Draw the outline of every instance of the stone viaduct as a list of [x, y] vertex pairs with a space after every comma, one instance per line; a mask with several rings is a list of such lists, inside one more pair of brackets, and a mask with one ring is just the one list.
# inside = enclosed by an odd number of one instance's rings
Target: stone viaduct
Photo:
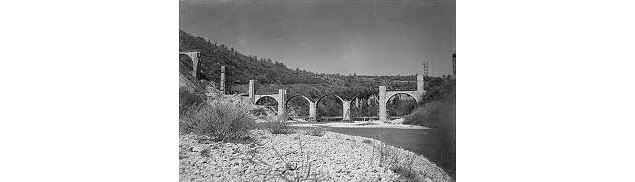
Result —
[[[294, 95], [288, 98], [286, 89], [279, 89], [278, 93], [264, 94], [259, 95], [255, 93], [255, 80], [249, 80], [249, 86], [248, 97], [255, 105], [260, 99], [268, 97], [274, 99], [278, 104], [278, 115], [284, 114], [286, 106], [291, 99], [298, 97], [305, 99], [309, 102], [309, 120], [317, 120], [317, 104], [323, 99], [329, 96], [332, 96], [338, 99], [342, 102], [343, 114], [342, 118], [347, 121], [351, 119], [350, 106], [351, 102], [360, 94], [353, 96], [349, 101], [337, 95], [324, 95], [314, 101], [307, 97], [302, 95]], [[379, 92], [378, 96], [379, 108], [378, 115], [380, 121], [388, 121], [387, 104], [390, 98], [398, 94], [406, 94], [414, 98], [417, 103], [421, 102], [421, 98], [426, 92], [424, 86], [425, 84], [423, 75], [419, 74], [417, 76], [417, 89], [408, 91], [387, 91], [386, 86], [379, 86]], [[197, 78], [197, 67], [201, 52], [195, 51], [193, 52], [180, 52], [180, 54], [189, 56], [193, 64], [193, 69], [192, 74], [195, 79]], [[221, 66], [221, 71], [220, 90], [222, 94], [225, 94], [225, 66]]]
[[[307, 97], [302, 95], [294, 95], [290, 97], [287, 97], [287, 92], [283, 89], [279, 89], [277, 94], [265, 94], [259, 95], [255, 93], [255, 80], [249, 80], [249, 86], [248, 97], [253, 103], [257, 103], [261, 99], [267, 97], [274, 99], [278, 104], [278, 115], [281, 115], [285, 113], [285, 108], [290, 100], [296, 97], [302, 98], [309, 102], [309, 119], [314, 121], [317, 117], [317, 104], [323, 99], [329, 96], [333, 96], [342, 102], [342, 106], [343, 120], [351, 120], [351, 112], [350, 114], [351, 103], [359, 94], [354, 96], [348, 100], [336, 95], [324, 95], [314, 101]], [[405, 94], [414, 98], [417, 103], [421, 102], [421, 96], [425, 95], [424, 80], [423, 75], [419, 74], [417, 76], [417, 90], [403, 91], [387, 91], [386, 86], [379, 86], [379, 111], [378, 115], [380, 120], [384, 121], [388, 121], [387, 104], [390, 98], [398, 94]]]

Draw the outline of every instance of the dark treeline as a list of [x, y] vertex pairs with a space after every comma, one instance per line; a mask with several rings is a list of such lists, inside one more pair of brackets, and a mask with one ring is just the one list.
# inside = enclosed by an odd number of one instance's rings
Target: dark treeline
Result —
[[[376, 97], [379, 85], [387, 86], [387, 90], [416, 90], [416, 75], [379, 76], [330, 74], [322, 73], [316, 73], [300, 69], [289, 69], [283, 63], [267, 58], [255, 56], [243, 55], [231, 47], [198, 37], [193, 36], [181, 30], [179, 34], [179, 51], [201, 51], [197, 72], [198, 80], [205, 80], [217, 82], [220, 80], [220, 66], [226, 66], [226, 85], [228, 93], [232, 94], [247, 93], [249, 80], [257, 80], [256, 90], [257, 94], [270, 93], [277, 93], [279, 89], [286, 89], [289, 97], [297, 94], [306, 96], [314, 101], [325, 95], [337, 95], [348, 101], [355, 96], [365, 102], [358, 105], [362, 108], [353, 107], [352, 112], [356, 115], [372, 116], [377, 114], [376, 100], [373, 104], [371, 97]], [[342, 116], [341, 103], [337, 98], [328, 97], [318, 104], [318, 115], [325, 116]], [[443, 83], [444, 78], [434, 77], [426, 77], [426, 88], [434, 87]], [[412, 106], [401, 106], [409, 102], [397, 102], [398, 106], [389, 108], [389, 113], [403, 115], [405, 111], [395, 111], [395, 108], [408, 108], [412, 109]], [[192, 64], [187, 56], [182, 55], [180, 58], [186, 69], [192, 70]], [[293, 105], [304, 106], [302, 99], [294, 99], [289, 103]], [[300, 114], [308, 115], [308, 103], [305, 108], [306, 112], [299, 111]], [[428, 96], [428, 100], [437, 98]]]

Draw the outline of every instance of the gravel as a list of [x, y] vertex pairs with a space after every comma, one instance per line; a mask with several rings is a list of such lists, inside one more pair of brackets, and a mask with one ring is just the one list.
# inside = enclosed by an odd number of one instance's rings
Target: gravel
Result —
[[199, 136], [191, 134], [180, 135], [180, 181], [295, 181], [296, 179], [314, 181], [402, 181], [406, 180], [402, 175], [394, 172], [384, 163], [380, 164], [379, 149], [383, 147], [389, 149], [399, 162], [407, 162], [412, 161], [412, 167], [419, 177], [428, 181], [453, 181], [444, 171], [423, 157], [399, 148], [384, 145], [379, 141], [369, 138], [327, 132], [322, 136], [312, 136], [303, 131], [293, 134], [280, 134], [274, 135], [264, 130], [251, 130], [250, 135], [257, 140], [250, 144], [208, 142], [205, 136]]

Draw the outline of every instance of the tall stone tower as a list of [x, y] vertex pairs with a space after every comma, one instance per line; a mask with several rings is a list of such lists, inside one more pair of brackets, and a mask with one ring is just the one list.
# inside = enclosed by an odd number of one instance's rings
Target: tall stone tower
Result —
[[220, 90], [222, 94], [225, 94], [225, 66], [221, 66], [221, 71]]
[[427, 77], [429, 76], [428, 67], [429, 67], [429, 63], [426, 61], [424, 61], [423, 64], [424, 71], [424, 75]]
[[249, 97], [253, 104], [254, 102], [255, 104], [255, 99], [254, 101], [255, 95], [255, 80], [249, 80], [249, 92], [248, 90]]
[[456, 80], [456, 73], [455, 69], [457, 68], [455, 68], [456, 60], [455, 62], [456, 57], [456, 53], [453, 53], [452, 58], [452, 67], [453, 65], [452, 69], [453, 73], [453, 76]]

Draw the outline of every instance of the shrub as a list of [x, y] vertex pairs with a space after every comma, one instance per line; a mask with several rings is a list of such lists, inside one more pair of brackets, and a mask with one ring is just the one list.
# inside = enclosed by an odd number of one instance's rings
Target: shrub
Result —
[[187, 110], [181, 115], [180, 124], [180, 132], [185, 133], [192, 133], [209, 136], [215, 141], [240, 141], [248, 139], [248, 131], [254, 128], [255, 124], [255, 120], [249, 113], [249, 109], [238, 103], [232, 103], [216, 101], [212, 101], [208, 104], [203, 104]]
[[422, 180], [418, 180], [416, 175], [415, 171], [413, 171], [411, 167], [402, 165], [393, 165], [395, 166], [390, 166], [390, 168], [393, 172], [401, 175], [403, 181], [424, 181]]
[[361, 142], [364, 143], [365, 143], [370, 145], [374, 142], [368, 139], [365, 139]]
[[400, 179], [397, 181], [424, 181], [426, 180], [421, 178], [424, 176], [419, 176], [417, 169], [414, 169], [414, 164], [415, 158], [414, 154], [405, 153], [395, 149], [384, 143], [379, 143], [373, 147], [375, 147], [377, 151], [375, 158], [378, 158], [380, 166], [387, 167], [395, 173], [400, 175]]
[[428, 127], [435, 128], [439, 126], [439, 116], [440, 112], [446, 112], [440, 110], [441, 108], [442, 103], [438, 102], [432, 102], [425, 104], [417, 108], [416, 111], [404, 117], [403, 124], [411, 124], [424, 126]]
[[185, 87], [180, 87], [179, 90], [179, 112], [182, 113], [192, 108], [193, 107], [195, 107], [204, 103], [204, 100], [202, 96], [198, 94], [192, 93]]
[[210, 152], [211, 152], [207, 147], [205, 150], [204, 148], [201, 152], [200, 150], [200, 155], [204, 157], [210, 157]]
[[317, 127], [308, 129], [307, 130], [306, 134], [314, 136], [318, 136], [320, 137], [324, 135], [326, 130], [327, 129], [325, 129], [321, 127]]
[[435, 151], [434, 153], [440, 161], [446, 161], [443, 163], [439, 163], [450, 175], [454, 175], [455, 169], [455, 160], [456, 140], [455, 138], [456, 134], [455, 125], [456, 119], [455, 94], [452, 93], [446, 96], [446, 100], [442, 102], [433, 102], [425, 104], [416, 110], [417, 111], [409, 115], [404, 118], [404, 124], [415, 124], [435, 128], [434, 132], [430, 136], [430, 141], [436, 141], [429, 146]]
[[285, 115], [279, 116], [271, 119], [267, 122], [263, 123], [264, 129], [268, 130], [273, 134], [289, 134], [294, 133], [292, 129], [288, 124], [287, 121], [286, 123], [287, 119], [286, 113]]
[[315, 161], [311, 159], [311, 151], [306, 149], [306, 142], [303, 141], [301, 136], [298, 136], [293, 139], [298, 140], [299, 148], [298, 152], [301, 160], [294, 160], [298, 158], [290, 156], [289, 157], [289, 153], [283, 153], [279, 151], [279, 150], [272, 146], [271, 150], [276, 153], [276, 157], [284, 163], [284, 167], [281, 171], [279, 167], [276, 167], [269, 163], [261, 159], [255, 155], [257, 152], [255, 147], [253, 152], [249, 152], [251, 156], [249, 160], [254, 163], [263, 165], [267, 167], [275, 173], [269, 173], [275, 175], [285, 181], [289, 182], [312, 181], [324, 181], [322, 180], [326, 175], [323, 173], [316, 173], [314, 169], [317, 167]]

